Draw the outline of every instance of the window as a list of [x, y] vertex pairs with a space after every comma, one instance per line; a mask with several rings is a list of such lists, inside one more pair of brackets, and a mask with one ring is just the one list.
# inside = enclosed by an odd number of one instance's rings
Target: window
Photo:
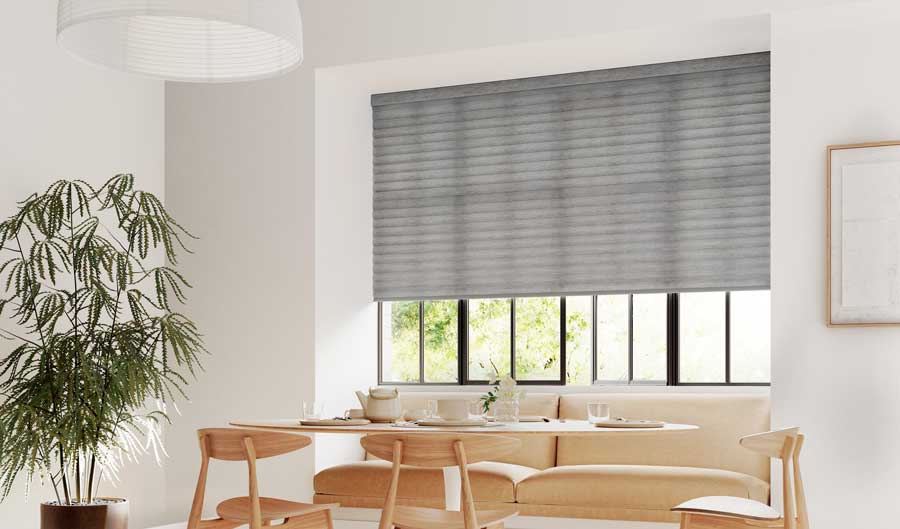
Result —
[[770, 300], [768, 291], [686, 293], [411, 301], [379, 303], [379, 382], [390, 384], [484, 384], [498, 374], [512, 374], [521, 384], [551, 384], [768, 385], [770, 369]]

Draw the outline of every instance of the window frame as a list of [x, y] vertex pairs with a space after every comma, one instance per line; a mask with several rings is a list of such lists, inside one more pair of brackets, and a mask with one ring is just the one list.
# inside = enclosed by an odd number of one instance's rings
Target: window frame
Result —
[[[634, 296], [639, 294], [628, 294], [628, 380], [597, 380], [597, 320], [598, 294], [591, 294], [591, 349], [590, 386], [683, 386], [687, 387], [704, 386], [716, 387], [725, 386], [732, 387], [749, 386], [769, 387], [772, 382], [736, 382], [731, 380], [731, 291], [725, 291], [725, 382], [681, 382], [679, 364], [680, 354], [680, 316], [681, 310], [679, 293], [667, 293], [667, 345], [666, 349], [667, 379], [658, 381], [634, 380]], [[382, 302], [377, 302], [377, 368], [379, 385], [408, 386], [480, 386], [489, 384], [487, 380], [473, 380], [468, 378], [469, 328], [469, 299], [459, 299], [457, 303], [458, 332], [457, 359], [458, 365], [456, 382], [425, 382], [424, 325], [424, 300], [418, 300], [419, 314], [419, 380], [414, 382], [385, 380], [383, 371], [384, 317]], [[567, 351], [566, 336], [566, 296], [544, 296], [560, 298], [560, 345], [559, 360], [560, 378], [544, 380], [517, 380], [521, 386], [565, 386], [567, 372], [566, 355]], [[510, 298], [510, 368], [515, 379], [515, 316], [516, 298]]]

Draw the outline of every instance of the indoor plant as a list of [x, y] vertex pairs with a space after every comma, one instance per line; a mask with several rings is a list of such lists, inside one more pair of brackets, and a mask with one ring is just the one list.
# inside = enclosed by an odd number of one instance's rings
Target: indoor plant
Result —
[[485, 414], [492, 412], [497, 422], [518, 422], [519, 416], [519, 401], [525, 394], [524, 390], [518, 389], [516, 380], [509, 374], [500, 375], [496, 366], [491, 362], [494, 371], [494, 375], [489, 383], [495, 386], [480, 398], [482, 409]]
[[35, 476], [51, 484], [57, 498], [41, 505], [42, 528], [79, 529], [91, 527], [118, 528], [127, 525], [127, 502], [96, 497], [101, 478], [115, 479], [121, 463], [148, 451], [160, 451], [160, 427], [167, 418], [165, 404], [182, 393], [188, 377], [199, 367], [199, 355], [204, 352], [201, 337], [192, 321], [175, 309], [175, 303], [183, 303], [187, 281], [173, 268], [189, 234], [166, 211], [156, 195], [135, 189], [132, 174], [117, 175], [97, 189], [82, 181], [59, 181], [19, 203], [18, 211], [0, 224], [0, 337], [0, 377], [0, 500], [8, 496], [18, 475], [31, 484]]

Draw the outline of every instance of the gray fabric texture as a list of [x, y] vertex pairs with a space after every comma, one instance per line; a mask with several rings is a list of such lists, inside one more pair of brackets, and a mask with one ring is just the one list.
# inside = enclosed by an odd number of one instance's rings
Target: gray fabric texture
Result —
[[374, 132], [374, 299], [379, 301], [421, 299], [760, 289], [770, 287], [770, 69], [768, 52], [374, 95], [372, 99]]

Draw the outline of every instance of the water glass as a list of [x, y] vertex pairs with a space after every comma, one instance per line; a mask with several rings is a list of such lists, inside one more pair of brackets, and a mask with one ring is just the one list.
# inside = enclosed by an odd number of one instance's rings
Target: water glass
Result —
[[610, 407], [608, 403], [593, 402], [587, 404], [587, 409], [588, 421], [591, 423], [595, 423], [603, 421], [608, 421], [610, 418]]
[[302, 408], [302, 420], [316, 420], [324, 417], [324, 405], [322, 402], [310, 401], [303, 401]]
[[428, 400], [426, 403], [426, 419], [433, 419], [437, 417], [438, 405], [437, 400]]
[[484, 419], [485, 414], [482, 401], [478, 399], [469, 402], [469, 418], [475, 420]]

